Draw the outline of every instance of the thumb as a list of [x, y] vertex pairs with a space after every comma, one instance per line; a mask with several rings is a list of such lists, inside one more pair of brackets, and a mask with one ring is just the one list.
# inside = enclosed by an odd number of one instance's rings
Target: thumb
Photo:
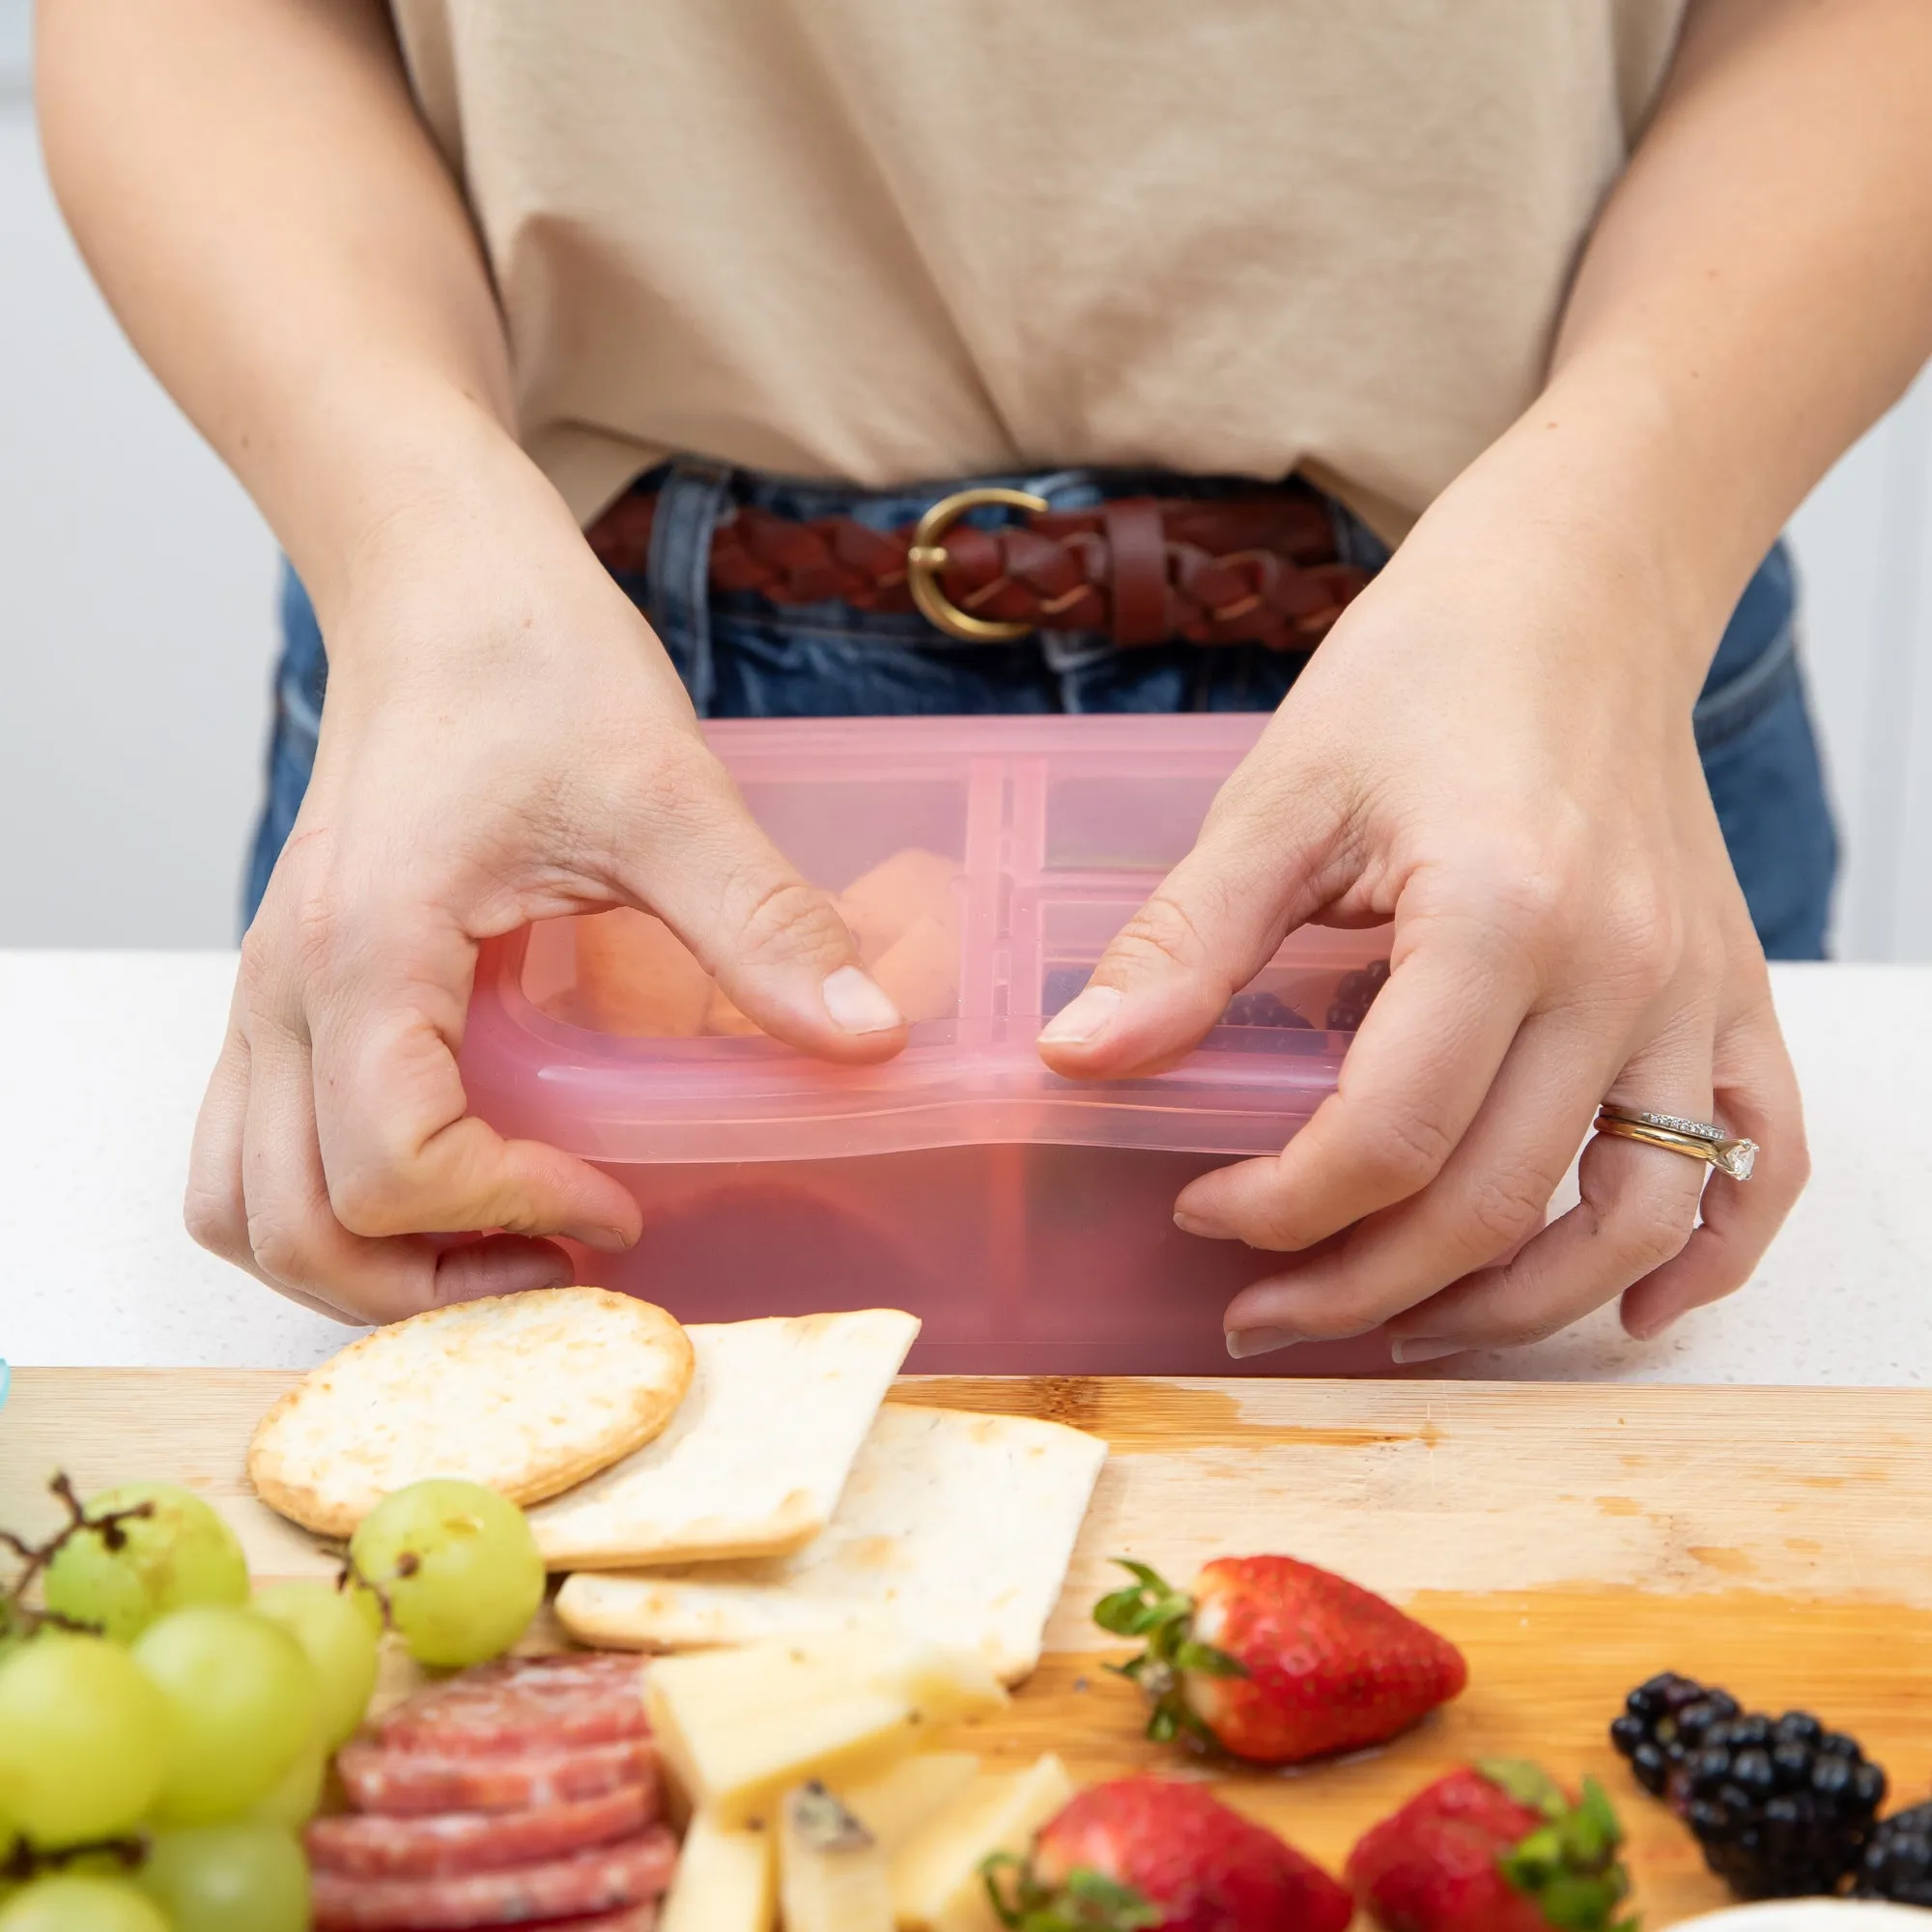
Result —
[[658, 916], [691, 951], [737, 1008], [768, 1035], [816, 1057], [846, 1063], [872, 1063], [892, 1057], [906, 1043], [906, 1023], [892, 999], [862, 968], [854, 940], [826, 894], [808, 884], [756, 823], [722, 764], [701, 743], [679, 754], [673, 807], [666, 810], [663, 774], [652, 787], [653, 806], [634, 825], [616, 868], [616, 885], [634, 904]]
[[1136, 1077], [1160, 1070], [1193, 1050], [1237, 992], [1269, 961], [1287, 935], [1330, 899], [1325, 864], [1337, 820], [1290, 787], [1236, 775], [1217, 798], [1196, 844], [1110, 943], [1082, 992], [1047, 1023], [1038, 1039], [1039, 1054], [1050, 1069], [1068, 1077]]

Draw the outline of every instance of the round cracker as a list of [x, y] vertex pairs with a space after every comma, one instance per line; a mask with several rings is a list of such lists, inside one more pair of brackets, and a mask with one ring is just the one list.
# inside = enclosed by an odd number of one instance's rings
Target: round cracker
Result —
[[478, 1481], [522, 1505], [552, 1497], [627, 1456], [661, 1434], [675, 1413], [695, 1373], [692, 1345], [679, 1323], [662, 1308], [611, 1291], [579, 1286], [482, 1298], [430, 1310], [362, 1337], [288, 1390], [261, 1420], [249, 1447], [248, 1473], [264, 1502], [303, 1526], [327, 1536], [347, 1537], [384, 1494], [425, 1477], [444, 1476]]

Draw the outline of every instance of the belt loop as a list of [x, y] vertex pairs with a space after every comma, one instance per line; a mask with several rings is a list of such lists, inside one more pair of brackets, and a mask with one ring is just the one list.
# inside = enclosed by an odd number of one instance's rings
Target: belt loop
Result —
[[714, 694], [715, 679], [710, 626], [709, 582], [713, 535], [727, 512], [731, 473], [730, 467], [692, 458], [674, 461], [657, 495], [648, 563], [646, 615], [675, 661], [681, 657], [683, 676], [697, 715], [707, 717]]
[[1166, 538], [1159, 502], [1151, 496], [1106, 501], [1102, 511], [1102, 526], [1109, 546], [1111, 628], [1116, 646], [1126, 648], [1162, 643], [1170, 635]]

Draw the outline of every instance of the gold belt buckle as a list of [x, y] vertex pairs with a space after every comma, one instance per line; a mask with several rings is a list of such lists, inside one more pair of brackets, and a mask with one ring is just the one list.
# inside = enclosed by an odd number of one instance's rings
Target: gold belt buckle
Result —
[[936, 502], [919, 519], [906, 556], [909, 588], [918, 610], [937, 629], [963, 641], [1009, 641], [1032, 634], [1034, 625], [979, 618], [952, 604], [941, 588], [937, 577], [950, 560], [941, 539], [967, 511], [984, 504], [1000, 504], [1042, 514], [1051, 507], [1045, 499], [1029, 493], [996, 486], [960, 491]]

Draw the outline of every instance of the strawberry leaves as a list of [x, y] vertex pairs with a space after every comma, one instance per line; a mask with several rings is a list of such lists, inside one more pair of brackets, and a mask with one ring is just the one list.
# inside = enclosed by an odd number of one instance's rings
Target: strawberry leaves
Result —
[[1475, 1769], [1518, 1803], [1545, 1820], [1498, 1858], [1499, 1868], [1514, 1889], [1534, 1898], [1553, 1932], [1635, 1932], [1635, 1918], [1614, 1919], [1615, 1911], [1629, 1892], [1629, 1878], [1617, 1856], [1624, 1838], [1621, 1825], [1603, 1788], [1592, 1778], [1583, 1779], [1580, 1799], [1573, 1805], [1557, 1782], [1536, 1765], [1521, 1760], [1483, 1760]]
[[1212, 1736], [1185, 1698], [1183, 1680], [1187, 1674], [1237, 1678], [1248, 1674], [1238, 1660], [1193, 1637], [1194, 1599], [1176, 1589], [1149, 1566], [1120, 1557], [1114, 1561], [1135, 1579], [1101, 1599], [1094, 1608], [1094, 1623], [1112, 1634], [1145, 1639], [1147, 1649], [1125, 1663], [1105, 1666], [1139, 1686], [1152, 1706], [1146, 1734], [1156, 1743], [1171, 1742], [1185, 1730], [1201, 1743], [1213, 1743]]
[[1117, 1634], [1140, 1636], [1168, 1624], [1191, 1618], [1194, 1606], [1193, 1598], [1173, 1588], [1151, 1567], [1122, 1557], [1111, 1560], [1133, 1576], [1135, 1581], [1103, 1597], [1094, 1606], [1094, 1621], [1103, 1629]]
[[1146, 1932], [1163, 1923], [1166, 1914], [1148, 1902], [1138, 1890], [1091, 1868], [1074, 1869], [1058, 1889], [1047, 1889], [1025, 1862], [1009, 1854], [995, 1853], [982, 1861], [980, 1871], [994, 1915], [1009, 1932]]

